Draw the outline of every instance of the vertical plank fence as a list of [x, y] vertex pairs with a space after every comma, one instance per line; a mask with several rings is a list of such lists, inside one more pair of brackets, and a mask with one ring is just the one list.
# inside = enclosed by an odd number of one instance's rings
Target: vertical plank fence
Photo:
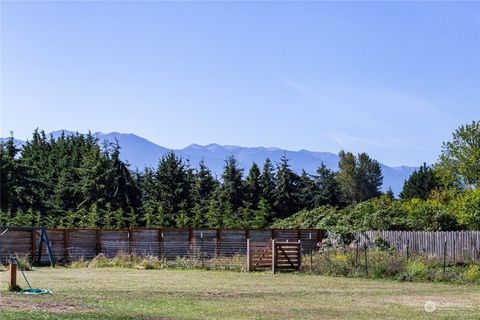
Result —
[[[120, 229], [93, 229], [85, 228], [79, 229], [70, 228], [66, 229], [47, 229], [54, 257], [59, 262], [71, 260], [77, 260], [81, 258], [88, 260], [93, 258], [100, 253], [112, 258], [120, 252], [134, 253], [140, 255], [151, 255], [167, 259], [196, 256], [200, 258], [210, 259], [219, 256], [226, 257], [238, 254], [245, 255], [247, 250], [247, 239], [256, 243], [270, 243], [274, 238], [281, 242], [293, 242], [302, 241], [302, 249], [306, 254], [315, 249], [317, 244], [324, 236], [324, 231], [316, 229], [241, 229], [181, 228], [142, 228]], [[38, 244], [40, 239], [38, 235], [29, 231], [7, 231], [0, 239], [0, 263], [5, 263], [10, 255], [26, 256], [31, 259], [35, 259]], [[0, 234], [8, 228], [0, 226]], [[45, 253], [42, 257], [42, 262], [47, 262]]]
[[421, 255], [430, 258], [443, 259], [444, 253], [448, 262], [467, 262], [471, 261], [480, 262], [480, 231], [453, 231], [437, 232], [415, 231], [369, 231], [359, 235], [360, 245], [372, 246], [376, 238], [381, 238], [398, 251], [410, 255]]

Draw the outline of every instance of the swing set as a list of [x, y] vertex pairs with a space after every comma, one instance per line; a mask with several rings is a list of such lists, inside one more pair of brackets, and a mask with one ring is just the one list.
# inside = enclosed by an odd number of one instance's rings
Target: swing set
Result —
[[[44, 242], [45, 243], [50, 264], [51, 267], [55, 267], [55, 259], [52, 253], [51, 246], [48, 237], [47, 229], [43, 226], [39, 227], [15, 226], [0, 226], [0, 231], [3, 230], [0, 234], [0, 258], [2, 251], [2, 237], [9, 231], [27, 231], [34, 232], [40, 237], [40, 241], [38, 247], [37, 260], [37, 264], [41, 263], [43, 247]], [[10, 274], [10, 278], [9, 285], [10, 289], [15, 291], [19, 290], [16, 281], [17, 267], [20, 269], [21, 273], [27, 284], [29, 288], [18, 292], [21, 294], [40, 295], [52, 293], [48, 290], [44, 289], [32, 288], [24, 272], [24, 268], [22, 266], [19, 262], [16, 256], [11, 255], [8, 259], [9, 268]]]
[[47, 229], [43, 226], [36, 227], [32, 226], [0, 226], [0, 255], [2, 252], [2, 237], [9, 231], [27, 231], [34, 232], [40, 237], [40, 241], [38, 245], [37, 257], [36, 261], [39, 265], [41, 262], [43, 249], [43, 245], [46, 244], [47, 253], [49, 261], [51, 267], [55, 267], [56, 262], [54, 257], [52, 253], [50, 242], [48, 238], [48, 234]]

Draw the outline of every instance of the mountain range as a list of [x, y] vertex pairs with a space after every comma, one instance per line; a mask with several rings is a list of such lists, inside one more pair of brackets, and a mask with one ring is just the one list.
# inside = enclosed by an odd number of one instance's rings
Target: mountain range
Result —
[[[316, 152], [305, 150], [293, 151], [276, 148], [254, 147], [246, 147], [212, 144], [202, 146], [195, 143], [182, 149], [170, 149], [156, 144], [138, 135], [115, 132], [105, 133], [97, 132], [93, 134], [101, 141], [108, 141], [113, 142], [117, 140], [121, 148], [121, 158], [129, 163], [131, 168], [141, 170], [147, 167], [157, 167], [160, 157], [171, 151], [189, 161], [192, 167], [196, 167], [202, 159], [217, 177], [221, 176], [225, 159], [232, 154], [238, 161], [239, 166], [245, 169], [245, 176], [254, 161], [261, 167], [267, 157], [275, 163], [284, 155], [290, 160], [291, 168], [299, 174], [303, 169], [309, 173], [314, 174], [319, 165], [323, 162], [329, 169], [338, 170], [338, 155], [328, 152]], [[404, 182], [417, 167], [404, 166], [390, 167], [381, 163], [382, 173], [384, 178], [382, 189], [384, 191], [391, 187], [394, 193], [398, 194], [402, 189]], [[64, 130], [60, 130], [49, 133], [56, 139], [63, 132], [68, 135], [75, 132]], [[24, 141], [16, 139], [16, 144], [21, 145]]]

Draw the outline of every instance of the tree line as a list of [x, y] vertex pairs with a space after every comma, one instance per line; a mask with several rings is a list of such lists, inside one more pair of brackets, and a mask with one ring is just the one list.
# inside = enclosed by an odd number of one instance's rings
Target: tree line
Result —
[[379, 196], [382, 179], [380, 164], [365, 153], [355, 155], [349, 152], [340, 151], [339, 172], [334, 172], [321, 163], [316, 174], [296, 173], [291, 169], [289, 161], [284, 155], [277, 164], [268, 159], [260, 166], [254, 162], [247, 173], [239, 167], [237, 161], [232, 155], [226, 159], [221, 176], [217, 178], [202, 160], [195, 169], [188, 162], [171, 151], [161, 158], [156, 168], [147, 168], [143, 171], [131, 170], [128, 164], [120, 159], [121, 148], [117, 143], [101, 142], [91, 134], [62, 135], [57, 138], [49, 137], [42, 131], [35, 130], [31, 139], [20, 148], [16, 148], [13, 137], [1, 143], [1, 200], [0, 225], [45, 225], [51, 227], [101, 227], [112, 228], [145, 226], [184, 227], [267, 227], [275, 220], [286, 218], [299, 211], [326, 205], [341, 207]]
[[334, 172], [321, 162], [315, 174], [293, 172], [285, 155], [277, 164], [267, 159], [261, 165], [253, 163], [247, 173], [233, 156], [226, 158], [221, 177], [216, 177], [202, 160], [195, 168], [171, 151], [163, 156], [156, 167], [140, 171], [130, 169], [129, 164], [120, 159], [121, 149], [117, 142], [101, 142], [91, 134], [62, 135], [55, 139], [36, 129], [29, 141], [17, 149], [13, 138], [4, 140], [0, 145], [1, 183], [0, 225], [44, 225], [50, 227], [97, 227], [112, 228], [135, 227], [239, 227], [260, 228], [272, 226], [311, 226], [327, 228], [374, 229], [427, 229], [448, 230], [462, 228], [480, 228], [480, 121], [461, 126], [453, 133], [452, 140], [444, 143], [437, 163], [430, 166], [423, 164], [406, 180], [399, 199], [395, 199], [391, 189], [384, 194], [380, 190], [383, 180], [380, 164], [365, 153], [355, 154], [343, 151], [339, 153], [338, 172]]

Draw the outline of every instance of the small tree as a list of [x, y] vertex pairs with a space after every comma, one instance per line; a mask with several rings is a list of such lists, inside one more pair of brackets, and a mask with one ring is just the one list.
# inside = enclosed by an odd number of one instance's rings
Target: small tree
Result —
[[451, 141], [443, 143], [441, 154], [438, 163], [435, 168], [443, 184], [447, 186], [454, 186], [461, 189], [466, 188], [475, 188], [480, 186], [480, 121], [472, 121], [471, 124], [462, 125], [453, 133]]

